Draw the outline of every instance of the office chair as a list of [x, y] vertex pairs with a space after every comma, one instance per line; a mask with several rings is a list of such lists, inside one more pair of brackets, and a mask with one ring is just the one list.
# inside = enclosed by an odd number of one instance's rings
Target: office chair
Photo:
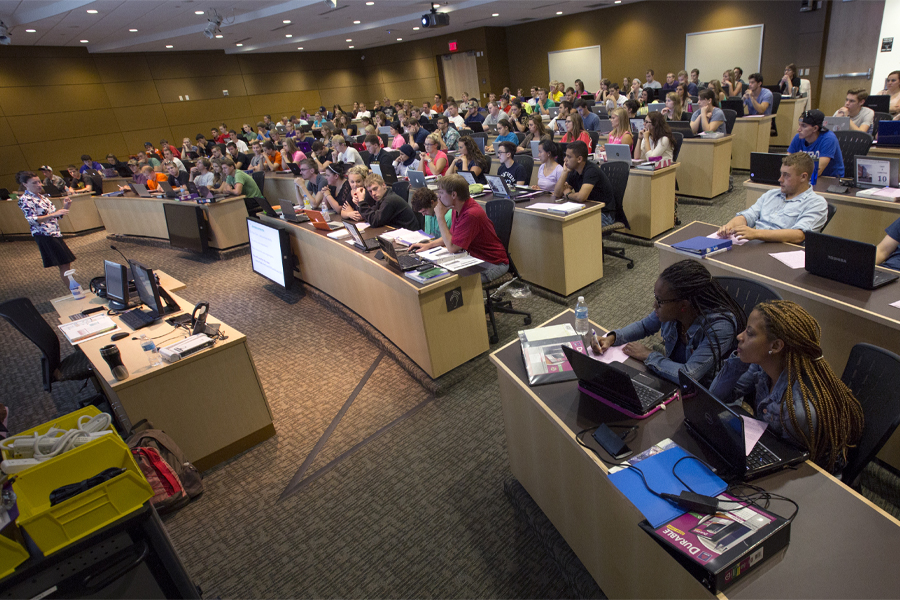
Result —
[[485, 172], [485, 174], [491, 174], [492, 161], [492, 157], [490, 155], [486, 154], [485, 153], [485, 158], [487, 162], [487, 168]]
[[726, 134], [732, 134], [732, 133], [737, 116], [737, 112], [733, 110], [729, 109], [722, 109], [726, 119], [725, 123], [726, 129]]
[[422, 126], [425, 130], [431, 133], [435, 132], [437, 130], [437, 126], [434, 122], [430, 122], [423, 125]]
[[878, 453], [900, 424], [900, 396], [896, 392], [896, 383], [900, 374], [900, 355], [867, 343], [858, 343], [852, 349], [841, 378], [860, 402], [864, 412], [865, 424], [861, 439], [857, 445], [849, 450], [848, 461], [842, 475], [843, 482], [852, 487], [857, 481], [864, 468]]
[[874, 137], [867, 133], [859, 131], [837, 131], [833, 133], [837, 137], [844, 162], [845, 170], [848, 165], [852, 168], [856, 168], [854, 158], [858, 155], [866, 155], [872, 144]]
[[407, 181], [398, 181], [391, 185], [392, 191], [403, 199], [407, 202], [411, 201], [410, 200], [410, 183]]
[[873, 137], [877, 137], [878, 126], [880, 121], [883, 120], [888, 121], [892, 120], [892, 116], [890, 113], [882, 112], [874, 112], [873, 123], [871, 133]]
[[627, 186], [630, 169], [630, 165], [625, 162], [605, 162], [600, 167], [601, 171], [606, 175], [612, 185], [616, 202], [618, 207], [614, 223], [602, 227], [603, 254], [617, 257], [627, 261], [627, 269], [634, 268], [634, 260], [626, 256], [624, 247], [614, 247], [606, 244], [606, 236], [614, 231], [630, 227], [624, 210], [623, 199]]
[[673, 150], [673, 162], [677, 162], [681, 147], [683, 142], [684, 136], [681, 132], [672, 132], [675, 143]]
[[52, 391], [52, 384], [56, 382], [86, 380], [94, 377], [90, 362], [84, 353], [76, 347], [74, 352], [65, 358], [61, 359], [60, 343], [54, 330], [43, 318], [29, 299], [24, 297], [10, 300], [0, 304], [0, 315], [38, 347], [42, 354], [41, 367], [43, 386], [46, 391]]
[[738, 277], [716, 276], [713, 278], [723, 287], [742, 309], [747, 317], [755, 306], [762, 302], [772, 300], [781, 300], [782, 298], [779, 293], [767, 285], [753, 280]]
[[515, 132], [515, 134], [517, 138], [517, 145], [521, 145], [525, 139], [526, 135], [524, 132]]
[[525, 154], [518, 154], [513, 157], [514, 162], [521, 164], [525, 169], [526, 173], [525, 182], [524, 180], [525, 185], [530, 185], [532, 175], [534, 166], [534, 160], [532, 156]]
[[832, 219], [836, 212], [836, 206], [830, 203], [827, 203], [827, 216], [826, 221], [821, 230], [820, 233], [823, 233]]
[[387, 134], [380, 133], [379, 136], [382, 141], [382, 145], [386, 148], [390, 148], [390, 142], [389, 138]]
[[591, 141], [591, 151], [596, 151], [597, 146], [599, 142], [600, 137], [600, 133], [597, 131], [587, 131]]
[[497, 235], [504, 247], [509, 261], [509, 269], [506, 274], [482, 286], [486, 292], [485, 311], [489, 316], [493, 333], [489, 337], [490, 344], [496, 344], [499, 340], [495, 318], [495, 312], [524, 315], [524, 325], [531, 324], [531, 314], [513, 309], [511, 300], [502, 300], [502, 291], [511, 283], [519, 279], [519, 275], [508, 250], [512, 227], [515, 205], [514, 201], [507, 199], [495, 199], [486, 203], [484, 207], [486, 214], [493, 224]]
[[[371, 156], [369, 152], [366, 150], [357, 150], [360, 155], [360, 156], [365, 164], [369, 164]], [[349, 165], [352, 166], [354, 165]]]
[[[776, 115], [780, 105], [781, 99], [780, 93], [773, 93], [773, 99], [771, 115]], [[772, 118], [770, 136], [775, 137], [778, 135], [776, 123], [776, 119]]]
[[[245, 197], [244, 200], [249, 215], [253, 216], [263, 211], [262, 207], [258, 204], [254, 198]], [[264, 189], [265, 173], [261, 171], [256, 171], [251, 173], [252, 178], [260, 191], [260, 194], [264, 197]]]

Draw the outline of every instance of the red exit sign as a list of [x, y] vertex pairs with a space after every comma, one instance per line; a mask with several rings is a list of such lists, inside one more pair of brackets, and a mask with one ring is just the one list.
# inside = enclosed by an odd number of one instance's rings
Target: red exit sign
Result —
[[455, 52], [458, 50], [458, 46], [456, 41], [450, 41], [449, 44], [449, 51], [451, 52]]

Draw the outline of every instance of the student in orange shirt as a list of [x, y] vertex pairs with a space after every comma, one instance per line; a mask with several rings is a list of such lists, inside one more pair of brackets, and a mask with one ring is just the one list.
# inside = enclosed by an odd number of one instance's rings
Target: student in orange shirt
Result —
[[282, 165], [281, 154], [275, 150], [275, 147], [272, 141], [267, 141], [262, 144], [263, 150], [263, 156], [264, 170], [276, 172], [282, 170]]
[[434, 112], [439, 115], [446, 111], [443, 103], [441, 94], [436, 93], [434, 97], [435, 102], [433, 106], [431, 107]]

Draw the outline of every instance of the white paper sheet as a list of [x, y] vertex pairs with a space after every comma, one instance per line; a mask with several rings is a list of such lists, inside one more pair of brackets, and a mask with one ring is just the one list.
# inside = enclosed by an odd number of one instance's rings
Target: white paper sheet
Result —
[[767, 423], [747, 416], [741, 416], [744, 423], [745, 451], [748, 457], [756, 444], [762, 436], [767, 427]]
[[595, 354], [592, 349], [588, 348], [588, 355], [595, 359], [608, 364], [608, 363], [617, 362], [624, 363], [629, 357], [624, 352], [624, 346], [612, 346], [606, 350], [603, 354]]
[[770, 255], [792, 269], [799, 269], [805, 267], [805, 250], [799, 250], [797, 251], [793, 251], [774, 253], [770, 253]]
[[[728, 239], [732, 240], [733, 246], [739, 246], [744, 244], [750, 240], [744, 239], [739, 239], [734, 235], [730, 235]], [[719, 237], [715, 232], [705, 237], [712, 239], [725, 239]]]

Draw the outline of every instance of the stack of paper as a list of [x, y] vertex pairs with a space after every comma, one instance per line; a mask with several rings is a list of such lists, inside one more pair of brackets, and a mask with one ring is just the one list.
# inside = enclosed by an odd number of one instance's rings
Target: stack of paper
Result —
[[75, 321], [63, 324], [58, 326], [72, 345], [76, 345], [80, 343], [119, 329], [110, 317], [105, 314], [95, 316], [91, 316]]
[[776, 253], [770, 253], [770, 255], [792, 269], [799, 269], [805, 267], [805, 250], [799, 250], [797, 251], [792, 251]]
[[484, 262], [479, 259], [471, 257], [467, 252], [463, 252], [452, 254], [443, 246], [439, 246], [417, 254], [420, 256], [437, 264], [442, 267], [451, 271], [459, 271], [468, 267], [475, 266]]

